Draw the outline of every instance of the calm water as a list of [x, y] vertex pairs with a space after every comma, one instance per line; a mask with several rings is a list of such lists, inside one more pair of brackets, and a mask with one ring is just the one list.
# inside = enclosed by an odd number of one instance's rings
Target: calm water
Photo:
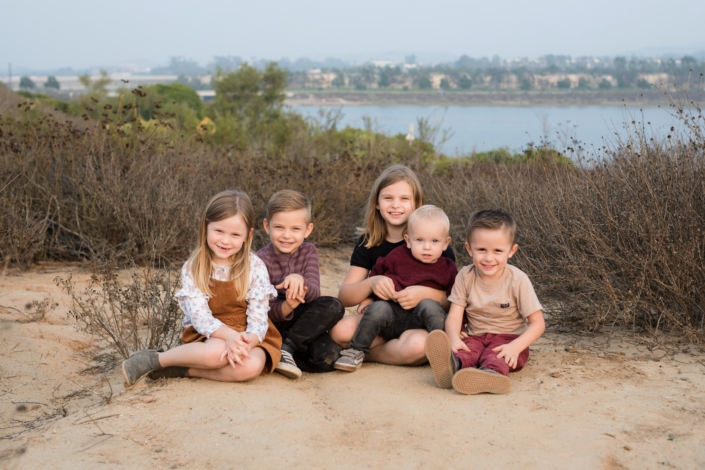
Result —
[[307, 116], [317, 116], [320, 110], [338, 109], [344, 114], [338, 128], [347, 126], [365, 128], [365, 118], [370, 118], [373, 129], [389, 134], [408, 133], [410, 123], [414, 123], [415, 133], [418, 138], [417, 118], [427, 118], [433, 123], [440, 123], [441, 129], [451, 130], [452, 134], [441, 149], [449, 155], [458, 155], [504, 147], [517, 151], [524, 149], [529, 143], [540, 144], [544, 135], [548, 136], [547, 140], [559, 149], [571, 144], [571, 138], [575, 138], [586, 148], [594, 147], [598, 150], [603, 144], [603, 138], [615, 140], [615, 132], [625, 136], [624, 121], [644, 122], [657, 135], [665, 136], [669, 128], [678, 122], [667, 110], [660, 108], [644, 108], [643, 113], [637, 108], [625, 108], [621, 106], [531, 107], [450, 107], [446, 108], [429, 106], [354, 106], [334, 108], [330, 107], [296, 106], [296, 110]]

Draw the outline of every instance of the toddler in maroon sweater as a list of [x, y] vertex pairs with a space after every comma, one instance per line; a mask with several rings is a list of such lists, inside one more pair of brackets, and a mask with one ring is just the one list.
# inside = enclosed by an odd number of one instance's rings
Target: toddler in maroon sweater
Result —
[[407, 309], [395, 300], [396, 293], [410, 286], [424, 286], [446, 291], [449, 296], [458, 271], [453, 260], [440, 256], [450, 243], [448, 218], [441, 208], [430, 205], [424, 205], [416, 210], [409, 216], [407, 233], [404, 237], [406, 244], [394, 249], [386, 256], [378, 259], [371, 271], [370, 276], [382, 275], [388, 278], [389, 282], [383, 283], [382, 295], [377, 298], [369, 298], [362, 302], [358, 308], [358, 313], [364, 314], [350, 343], [350, 348], [342, 352], [334, 367], [339, 370], [354, 371], [360, 367], [374, 340], [378, 335], [386, 340], [399, 338], [402, 333], [410, 329], [443, 330], [445, 319], [445, 308], [441, 303], [431, 299], [422, 300], [413, 308]]

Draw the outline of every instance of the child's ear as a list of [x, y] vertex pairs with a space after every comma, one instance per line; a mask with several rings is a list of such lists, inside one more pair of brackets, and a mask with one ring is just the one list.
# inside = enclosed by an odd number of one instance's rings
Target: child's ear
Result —
[[266, 218], [264, 219], [263, 220], [263, 226], [265, 231], [269, 236], [270, 232], [268, 222]]
[[472, 258], [472, 251], [470, 246], [468, 242], [465, 242], [464, 246], [466, 250], [466, 251]]
[[518, 249], [518, 245], [516, 244], [514, 244], [509, 253], [508, 258], [510, 258], [515, 254]]
[[448, 247], [451, 242], [451, 237], [447, 237], [447, 239], [445, 241], [444, 248], [443, 246], [443, 251], [445, 251]]
[[408, 233], [405, 233], [403, 236], [406, 243], [407, 248], [411, 249], [411, 245]]
[[309, 223], [305, 232], [304, 238], [307, 238], [311, 233], [314, 227], [313, 223]]

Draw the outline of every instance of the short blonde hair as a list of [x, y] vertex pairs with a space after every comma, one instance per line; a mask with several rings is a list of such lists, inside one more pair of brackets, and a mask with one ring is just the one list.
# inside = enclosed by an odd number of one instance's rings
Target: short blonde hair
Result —
[[420, 182], [415, 173], [407, 167], [401, 164], [396, 164], [389, 167], [382, 172], [375, 182], [371, 190], [368, 200], [365, 217], [366, 224], [363, 233], [366, 240], [365, 248], [372, 248], [380, 245], [385, 241], [388, 234], [385, 221], [377, 208], [379, 195], [383, 189], [400, 181], [406, 181], [412, 189], [414, 201], [414, 208], [420, 207], [423, 203], [423, 194]]
[[473, 232], [478, 229], [501, 230], [506, 230], [508, 233], [513, 246], [516, 238], [517, 228], [515, 220], [509, 213], [499, 210], [480, 210], [472, 214], [466, 228], [466, 238], [469, 243]]
[[433, 205], [424, 205], [415, 210], [408, 218], [407, 229], [407, 233], [410, 233], [414, 225], [426, 221], [435, 223], [442, 226], [445, 231], [445, 235], [448, 236], [450, 229], [450, 224], [449, 219], [442, 209]]
[[309, 199], [300, 192], [292, 190], [282, 190], [273, 194], [269, 200], [267, 207], [266, 217], [269, 222], [275, 214], [282, 212], [287, 212], [305, 209], [307, 213], [307, 223], [311, 223], [311, 204]]

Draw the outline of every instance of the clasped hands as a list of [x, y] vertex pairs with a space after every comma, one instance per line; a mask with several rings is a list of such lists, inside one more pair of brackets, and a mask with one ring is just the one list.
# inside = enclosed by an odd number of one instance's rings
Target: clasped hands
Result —
[[259, 344], [259, 340], [254, 334], [232, 330], [232, 331], [225, 340], [225, 347], [220, 356], [220, 361], [226, 358], [232, 367], [235, 368], [236, 364], [243, 365], [243, 359], [249, 359], [250, 357], [249, 351]]

